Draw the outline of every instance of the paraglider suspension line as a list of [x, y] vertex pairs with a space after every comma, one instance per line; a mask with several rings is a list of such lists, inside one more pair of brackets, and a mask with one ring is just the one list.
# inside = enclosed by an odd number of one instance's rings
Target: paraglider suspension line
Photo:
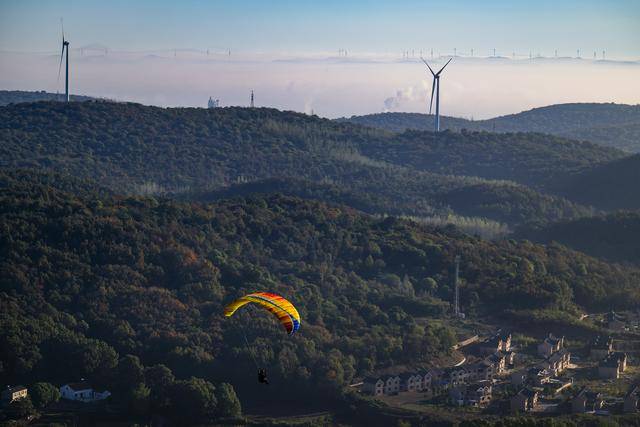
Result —
[[258, 364], [253, 351], [250, 346], [247, 338], [246, 335], [244, 327], [241, 322], [238, 323], [240, 323], [242, 335], [245, 342], [246, 347], [257, 369], [259, 370], [260, 368]]

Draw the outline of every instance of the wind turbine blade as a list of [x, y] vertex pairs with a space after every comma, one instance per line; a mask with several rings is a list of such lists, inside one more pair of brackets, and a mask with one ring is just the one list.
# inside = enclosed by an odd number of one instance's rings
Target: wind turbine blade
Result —
[[57, 78], [58, 83], [59, 83], [61, 71], [61, 68], [63, 60], [64, 54], [64, 50], [65, 46], [63, 42], [62, 48], [59, 65], [58, 77]]
[[430, 108], [429, 113], [430, 115], [432, 111], [433, 99], [434, 94], [436, 85], [436, 79], [434, 76], [432, 87], [431, 97], [430, 104]]
[[433, 71], [429, 65], [424, 59], [424, 58], [421, 57], [421, 59], [424, 63], [429, 69], [432, 75], [435, 77], [435, 75]]
[[436, 75], [440, 75], [440, 74], [444, 69], [451, 61], [454, 58], [450, 58], [444, 66], [440, 69]]

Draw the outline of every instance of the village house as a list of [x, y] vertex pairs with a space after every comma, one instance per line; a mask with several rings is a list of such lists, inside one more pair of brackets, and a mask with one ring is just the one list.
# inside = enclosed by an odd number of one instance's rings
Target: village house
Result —
[[544, 361], [541, 365], [544, 369], [550, 372], [552, 376], [557, 376], [561, 374], [570, 364], [570, 352], [564, 348], [556, 352], [555, 352]]
[[363, 380], [363, 383], [361, 388], [361, 392], [375, 396], [380, 396], [384, 394], [384, 388], [385, 382], [383, 379], [375, 377], [368, 377]]
[[613, 352], [613, 340], [611, 337], [607, 337], [598, 336], [594, 340], [590, 348], [590, 355], [591, 359], [596, 360], [601, 360], [608, 356], [609, 354]]
[[527, 388], [523, 388], [515, 395], [511, 397], [510, 402], [510, 407], [512, 412], [526, 412], [535, 410], [538, 404], [538, 399], [539, 395], [537, 391]]
[[598, 364], [598, 374], [600, 378], [605, 379], [619, 379], [619, 374], [625, 371], [627, 362], [627, 355], [622, 352], [615, 352], [610, 354], [603, 360]]
[[507, 352], [511, 350], [511, 343], [512, 337], [510, 333], [508, 334], [497, 334], [480, 344], [479, 349], [481, 353], [488, 354], [493, 354], [500, 351]]
[[532, 368], [530, 371], [530, 377], [533, 385], [537, 387], [542, 387], [546, 384], [549, 383], [553, 375], [549, 370], [545, 369]]
[[477, 383], [468, 385], [459, 385], [450, 389], [449, 394], [450, 400], [453, 405], [462, 406], [470, 406], [485, 407], [490, 404], [492, 396], [492, 387], [491, 383], [487, 381]]
[[600, 393], [590, 391], [584, 386], [578, 393], [571, 401], [571, 409], [573, 413], [578, 413], [593, 412], [602, 409], [604, 402]]
[[546, 358], [550, 357], [553, 353], [560, 351], [564, 345], [564, 337], [556, 338], [551, 332], [549, 334], [542, 343], [538, 345], [537, 350], [538, 354], [543, 357]]
[[504, 353], [499, 352], [485, 358], [485, 363], [493, 367], [494, 373], [498, 375], [504, 373], [506, 368], [507, 358]]
[[511, 375], [511, 384], [517, 386], [521, 385], [528, 384], [538, 387], [542, 387], [551, 380], [552, 374], [547, 369], [543, 369], [539, 367], [533, 367], [528, 369], [515, 372]]
[[423, 390], [432, 394], [439, 394], [444, 387], [443, 381], [444, 371], [440, 369], [436, 368], [431, 368], [423, 374], [423, 379], [422, 384]]
[[69, 400], [79, 401], [87, 403], [99, 401], [107, 398], [112, 394], [108, 391], [104, 390], [97, 390], [87, 381], [83, 380], [76, 383], [70, 383], [62, 386], [59, 390], [62, 398]]
[[405, 392], [417, 392], [423, 390], [423, 378], [420, 374], [410, 373], [404, 373], [399, 375], [400, 381], [400, 391]]
[[497, 353], [498, 354], [502, 357], [506, 358], [505, 359], [505, 365], [512, 368], [513, 364], [514, 366], [516, 353], [512, 351], [502, 351]]
[[619, 360], [620, 364], [620, 373], [622, 373], [626, 370], [628, 358], [626, 353], [622, 352], [613, 352], [609, 357], [615, 358], [615, 359]]
[[451, 387], [454, 386], [467, 383], [469, 380], [470, 375], [469, 366], [454, 367], [445, 370], [445, 374]]
[[635, 413], [640, 409], [639, 405], [640, 397], [640, 386], [635, 385], [630, 391], [624, 398], [623, 411], [626, 413]]
[[400, 377], [396, 375], [394, 376], [390, 376], [385, 379], [384, 390], [384, 394], [386, 395], [390, 395], [397, 394], [400, 390]]
[[448, 369], [445, 372], [451, 386], [456, 386], [462, 384], [467, 384], [475, 381], [488, 380], [492, 379], [496, 373], [496, 362], [488, 358], [482, 361]]
[[463, 366], [467, 374], [466, 383], [470, 383], [475, 381], [491, 379], [493, 376], [493, 366], [485, 361], [470, 364]]
[[23, 386], [15, 386], [13, 387], [8, 387], [1, 392], [0, 399], [3, 404], [9, 404], [17, 400], [24, 398], [28, 396], [28, 389]]

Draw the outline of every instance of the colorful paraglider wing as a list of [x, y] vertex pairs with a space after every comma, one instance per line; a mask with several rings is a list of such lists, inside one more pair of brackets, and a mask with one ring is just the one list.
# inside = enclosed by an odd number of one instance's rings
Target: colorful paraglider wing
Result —
[[233, 315], [239, 308], [249, 303], [255, 303], [265, 308], [275, 315], [286, 329], [288, 334], [291, 335], [299, 329], [301, 320], [298, 312], [294, 306], [286, 299], [276, 294], [264, 292], [258, 292], [249, 294], [238, 299], [227, 306], [224, 310], [224, 315], [228, 317]]

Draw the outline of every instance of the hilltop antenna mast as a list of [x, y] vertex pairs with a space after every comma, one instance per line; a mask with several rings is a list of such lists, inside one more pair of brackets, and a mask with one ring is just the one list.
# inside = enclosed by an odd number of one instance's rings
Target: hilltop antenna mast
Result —
[[253, 108], [254, 108], [254, 92], [255, 91], [251, 90], [250, 103], [250, 107]]
[[455, 263], [454, 282], [454, 315], [459, 318], [461, 314], [459, 307], [459, 272], [460, 256], [456, 255], [454, 262]]

